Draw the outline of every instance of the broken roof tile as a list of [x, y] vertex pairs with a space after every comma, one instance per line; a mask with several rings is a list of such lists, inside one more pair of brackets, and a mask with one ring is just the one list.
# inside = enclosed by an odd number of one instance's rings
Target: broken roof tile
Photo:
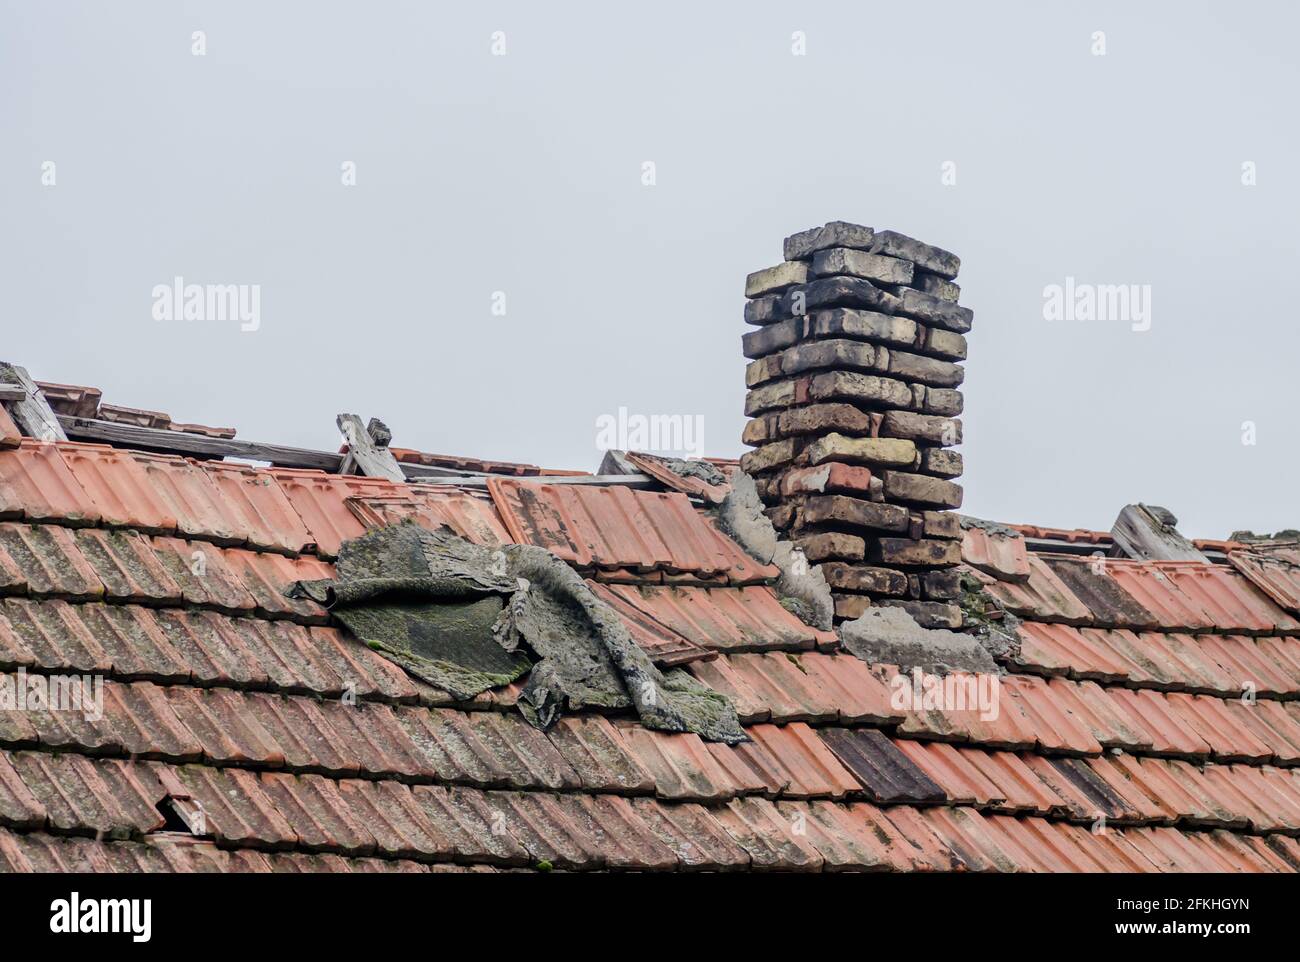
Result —
[[1002, 581], [980, 573], [980, 577], [989, 593], [1009, 611], [1025, 618], [1079, 625], [1091, 622], [1091, 612], [1071, 591], [1039, 555], [1031, 554], [1029, 558], [1030, 579], [1022, 584]]
[[1300, 615], [1300, 544], [1282, 545], [1258, 545], [1244, 546], [1227, 554], [1231, 565], [1280, 606], [1293, 615]]
[[95, 387], [62, 384], [50, 382], [36, 381], [36, 385], [40, 390], [46, 401], [57, 414], [75, 417], [95, 418], [103, 391]]
[[[710, 504], [720, 504], [730, 491], [730, 485], [717, 467], [706, 461], [694, 462], [697, 466], [703, 463], [705, 470], [712, 469], [725, 479], [714, 483], [697, 474], [686, 474], [674, 469], [674, 460], [644, 453], [628, 452], [625, 457], [632, 467], [648, 475], [667, 487], [692, 497], [699, 498]], [[677, 461], [676, 464], [692, 465], [692, 461]]]
[[1029, 558], [1023, 536], [1013, 530], [981, 523], [963, 524], [961, 553], [963, 562], [1001, 581], [1024, 582], [1029, 580], [1031, 573]]

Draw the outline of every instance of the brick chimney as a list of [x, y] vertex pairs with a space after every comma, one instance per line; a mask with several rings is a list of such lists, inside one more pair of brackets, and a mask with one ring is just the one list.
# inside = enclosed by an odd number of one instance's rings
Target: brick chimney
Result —
[[856, 618], [873, 605], [901, 606], [925, 627], [960, 628], [958, 565], [962, 532], [956, 512], [962, 501], [962, 457], [950, 448], [961, 442], [962, 383], [972, 311], [958, 305], [958, 256], [903, 235], [842, 222], [834, 222], [785, 238], [783, 263], [751, 274], [746, 280], [744, 320], [757, 328], [743, 336], [747, 380], [745, 444], [755, 447], [741, 458], [741, 467], [754, 478], [775, 528], [803, 548], [810, 562], [820, 564], [833, 593], [837, 620]]

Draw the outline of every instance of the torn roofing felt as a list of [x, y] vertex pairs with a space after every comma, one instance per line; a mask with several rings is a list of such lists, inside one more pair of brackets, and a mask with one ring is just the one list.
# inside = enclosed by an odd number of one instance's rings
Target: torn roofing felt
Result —
[[409, 520], [372, 530], [340, 546], [335, 581], [298, 582], [289, 592], [305, 594], [323, 604], [358, 638], [417, 677], [464, 700], [530, 673], [518, 706], [533, 725], [548, 729], [565, 710], [634, 708], [647, 728], [694, 733], [707, 740], [735, 743], [747, 740], [730, 700], [679, 670], [661, 672], [633, 639], [617, 613], [596, 595], [570, 567], [543, 547], [516, 545], [490, 549], [470, 543], [443, 527], [433, 532]]
[[305, 594], [324, 605], [359, 639], [419, 678], [461, 699], [471, 698], [485, 690], [510, 683], [528, 672], [531, 663], [521, 654], [509, 652], [494, 640], [493, 629], [504, 609], [504, 599], [513, 589], [514, 582], [505, 575], [505, 556], [459, 538], [446, 529], [431, 532], [409, 521], [376, 529], [342, 544], [336, 563], [337, 579], [296, 583], [289, 592]]

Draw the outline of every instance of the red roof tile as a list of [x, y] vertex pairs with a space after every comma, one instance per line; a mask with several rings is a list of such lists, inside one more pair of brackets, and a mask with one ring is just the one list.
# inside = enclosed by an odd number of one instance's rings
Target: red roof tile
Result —
[[1091, 612], [1070, 590], [1039, 555], [1029, 555], [1030, 579], [1022, 584], [998, 580], [981, 573], [981, 578], [990, 594], [1008, 610], [1018, 615], [1039, 620], [1083, 625], [1091, 620]]
[[724, 651], [792, 650], [812, 648], [829, 642], [834, 636], [806, 625], [781, 605], [773, 591], [765, 586], [728, 587], [668, 586], [611, 584], [598, 594], [618, 599], [620, 610], [635, 609], [642, 617], [640, 621], [659, 626], [674, 635], [699, 648]]
[[1023, 537], [1011, 537], [993, 532], [982, 526], [970, 526], [963, 529], [962, 554], [963, 562], [999, 580], [1022, 582], [1029, 580], [1031, 572], [1028, 554]]
[[64, 462], [56, 445], [24, 438], [19, 447], [0, 451], [0, 518], [19, 518], [30, 521], [55, 520], [74, 525], [99, 523], [101, 514]]
[[710, 504], [720, 504], [730, 491], [730, 484], [726, 482], [716, 485], [710, 484], [701, 478], [681, 475], [671, 469], [663, 459], [653, 455], [628, 452], [625, 458], [633, 467], [655, 479], [667, 487], [693, 497], [699, 498]]
[[1233, 567], [1240, 572], [1275, 602], [1293, 615], [1300, 615], [1300, 546], [1272, 547], [1266, 550], [1246, 549], [1229, 552], [1228, 558]]
[[642, 571], [658, 570], [707, 577], [723, 575], [734, 584], [751, 583], [777, 577], [777, 568], [760, 564], [722, 534], [682, 493], [640, 491], [621, 486], [553, 485], [532, 481], [492, 478], [487, 487], [515, 542], [539, 545], [583, 569], [627, 568]]

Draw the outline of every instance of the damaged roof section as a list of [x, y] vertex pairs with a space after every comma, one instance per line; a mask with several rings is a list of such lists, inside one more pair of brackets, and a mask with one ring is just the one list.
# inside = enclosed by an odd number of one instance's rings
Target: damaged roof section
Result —
[[[1124, 559], [1110, 534], [1020, 529], [953, 519], [945, 537], [962, 550], [961, 607], [967, 634], [926, 633], [911, 625], [847, 632], [859, 658], [814, 624], [818, 570], [753, 518], [752, 485], [733, 463], [707, 462], [728, 475], [729, 492], [713, 504], [707, 467], [647, 461], [579, 480], [512, 475], [497, 493], [486, 477], [454, 474], [506, 463], [401, 461], [406, 478], [443, 475], [433, 484], [334, 473], [342, 458], [267, 470], [216, 460], [230, 443], [116, 422], [114, 447], [37, 440], [15, 414], [0, 435], [0, 697], [27, 673], [102, 672], [104, 718], [93, 724], [67, 712], [0, 712], [0, 869], [479, 870], [535, 867], [624, 870], [1294, 870], [1300, 867], [1300, 624], [1291, 591], [1296, 543], [1192, 542], [1216, 563]], [[529, 519], [524, 540], [559, 533], [579, 565], [519, 539], [507, 522], [522, 487], [565, 485], [634, 491], [632, 498], [543, 493], [536, 501], [577, 512], [557, 525]], [[436, 606], [440, 620], [361, 626], [374, 648], [339, 627], [350, 600], [362, 606]], [[955, 701], [884, 658], [947, 675], [954, 693], [996, 681], [998, 714]], [[864, 481], [848, 464], [823, 475], [815, 467], [793, 479], [834, 495]], [[207, 448], [193, 460], [132, 448], [146, 430]], [[467, 658], [472, 651], [524, 672], [469, 699], [466, 679], [501, 666]], [[459, 694], [429, 684], [397, 661], [403, 650], [454, 675]], [[740, 582], [695, 537], [711, 530], [746, 566]], [[205, 827], [191, 835], [168, 812], [201, 806]], [[335, 609], [282, 593], [300, 579]], [[404, 519], [431, 533], [384, 546]], [[31, 394], [13, 385], [0, 392], [7, 416]], [[688, 504], [700, 523], [679, 520], [665, 498]], [[894, 704], [900, 680], [912, 689], [911, 707]], [[206, 560], [206, 577], [190, 570], [196, 552]], [[998, 648], [994, 629], [1018, 641]]]
[[730, 701], [677, 669], [663, 673], [637, 644], [620, 614], [563, 561], [541, 547], [513, 545], [493, 549], [476, 545], [443, 528], [430, 531], [409, 520], [374, 529], [341, 545], [335, 580], [298, 582], [289, 594], [309, 597], [326, 606], [359, 639], [421, 679], [462, 701], [529, 675], [517, 705], [534, 726], [548, 730], [565, 711], [635, 709], [646, 728], [693, 733], [709, 741], [739, 742], [746, 739]]
[[720, 504], [730, 491], [730, 484], [726, 474], [716, 465], [708, 461], [671, 458], [636, 452], [630, 452], [625, 455], [626, 461], [633, 469], [645, 473], [669, 488], [700, 499], [709, 504]]

